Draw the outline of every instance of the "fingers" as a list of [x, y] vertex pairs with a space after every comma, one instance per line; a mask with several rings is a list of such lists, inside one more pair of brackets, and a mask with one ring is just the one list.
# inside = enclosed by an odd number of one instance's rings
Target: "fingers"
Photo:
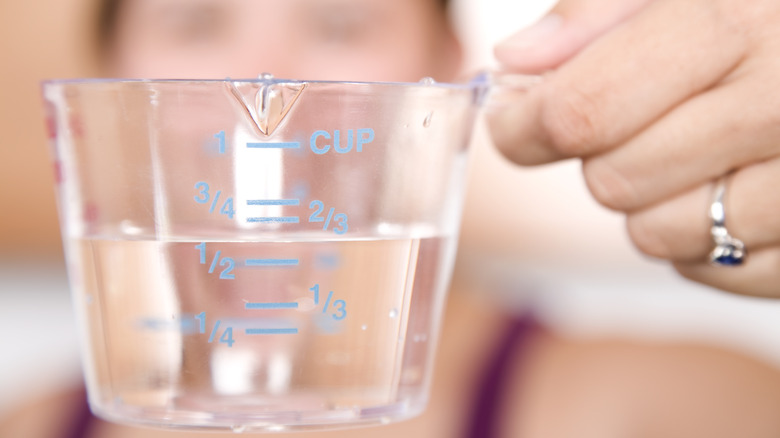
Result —
[[712, 266], [706, 263], [674, 263], [675, 267], [680, 274], [689, 279], [727, 291], [746, 295], [776, 298], [780, 297], [780, 248], [775, 247], [751, 253], [747, 262], [738, 268], [726, 268]]
[[731, 170], [767, 159], [780, 153], [780, 116], [775, 97], [766, 90], [780, 84], [780, 79], [760, 76], [766, 73], [743, 73], [752, 76], [752, 80], [732, 81], [688, 100], [618, 148], [585, 160], [583, 169], [589, 188], [599, 202], [613, 209], [627, 211], [641, 209], [713, 180]]
[[[588, 156], [609, 150], [626, 141], [686, 99], [708, 88], [726, 76], [741, 60], [746, 50], [746, 39], [727, 28], [730, 21], [708, 0], [681, 2], [673, 0], [656, 0], [609, 33], [598, 39], [529, 92], [528, 97], [504, 113], [489, 113], [491, 129], [498, 147], [508, 158], [522, 164], [535, 164], [573, 156]], [[516, 117], [525, 117], [524, 122], [518, 125]]]
[[739, 170], [729, 179], [724, 200], [726, 212], [726, 226], [730, 234], [744, 243], [748, 253], [745, 263], [738, 267], [728, 268], [709, 265], [708, 255], [715, 245], [709, 232], [712, 223], [707, 214], [713, 196], [713, 184], [707, 184], [645, 210], [628, 215], [627, 223], [630, 236], [637, 247], [646, 254], [672, 260], [679, 273], [689, 279], [727, 291], [748, 295], [780, 298], [780, 210], [780, 190], [777, 190], [777, 177], [780, 173], [780, 157], [770, 161], [754, 164]]
[[512, 71], [526, 73], [538, 73], [558, 67], [561, 63], [569, 59], [599, 36], [630, 16], [652, 0], [561, 0], [547, 15], [534, 25], [515, 34], [496, 46], [495, 56], [502, 65]]
[[[691, 265], [701, 264], [706, 265], [707, 256], [714, 246], [710, 233], [711, 222], [708, 213], [713, 194], [713, 184], [709, 183], [651, 207], [628, 215], [627, 224], [629, 233], [637, 248], [649, 255]], [[754, 164], [739, 170], [729, 178], [724, 199], [727, 229], [732, 236], [743, 241], [749, 253], [746, 264], [732, 271], [742, 271], [755, 263], [754, 255], [763, 251], [780, 250], [780, 191], [777, 187], [777, 177], [780, 173], [780, 157], [769, 161]], [[689, 266], [687, 272], [693, 272]], [[694, 272], [704, 272], [699, 269]]]

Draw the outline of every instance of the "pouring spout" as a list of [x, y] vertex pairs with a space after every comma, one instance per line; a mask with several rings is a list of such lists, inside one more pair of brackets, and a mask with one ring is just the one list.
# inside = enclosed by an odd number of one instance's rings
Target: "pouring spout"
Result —
[[294, 105], [306, 87], [306, 82], [278, 80], [267, 74], [259, 76], [259, 81], [234, 81], [229, 79], [225, 81], [228, 93], [233, 97], [252, 121], [255, 128], [264, 136], [270, 136], [283, 121]]

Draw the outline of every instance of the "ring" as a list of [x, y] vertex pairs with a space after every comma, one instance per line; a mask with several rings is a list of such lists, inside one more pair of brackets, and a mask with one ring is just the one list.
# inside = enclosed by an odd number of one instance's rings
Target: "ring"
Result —
[[709, 256], [709, 260], [712, 265], [719, 266], [737, 266], [742, 265], [747, 255], [747, 251], [743, 242], [729, 234], [725, 225], [725, 208], [723, 200], [725, 194], [728, 175], [720, 178], [716, 184], [709, 215], [712, 220], [711, 235], [715, 245]]

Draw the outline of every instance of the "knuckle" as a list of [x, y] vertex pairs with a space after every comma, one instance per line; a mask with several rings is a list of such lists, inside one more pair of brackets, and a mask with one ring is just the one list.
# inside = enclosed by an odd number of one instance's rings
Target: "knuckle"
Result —
[[551, 146], [560, 153], [569, 156], [584, 156], [598, 149], [602, 142], [603, 134], [603, 121], [602, 112], [595, 98], [587, 93], [571, 86], [556, 86], [549, 89], [541, 115], [541, 124], [548, 137]]
[[583, 161], [583, 173], [586, 184], [597, 202], [606, 207], [614, 210], [623, 211], [633, 210], [640, 205], [640, 200], [634, 187], [629, 179], [603, 159], [591, 159]]
[[493, 144], [503, 157], [514, 163], [522, 165], [536, 165], [554, 161], [558, 157], [536, 138], [534, 124], [529, 116], [527, 108], [522, 106], [518, 108], [505, 108], [501, 111], [488, 111], [486, 119], [487, 127]]

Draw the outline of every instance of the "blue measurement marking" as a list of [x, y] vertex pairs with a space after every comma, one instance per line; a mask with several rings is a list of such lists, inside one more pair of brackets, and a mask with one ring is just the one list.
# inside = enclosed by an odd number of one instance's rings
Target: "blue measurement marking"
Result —
[[247, 200], [247, 205], [250, 206], [256, 205], [263, 206], [298, 206], [300, 203], [300, 199], [279, 199], [273, 200], [259, 199], [257, 200]]
[[283, 216], [281, 217], [248, 217], [246, 220], [251, 223], [299, 223], [299, 216]]
[[[144, 329], [156, 331], [165, 331], [163, 330], [180, 331], [184, 334], [191, 334], [197, 332], [197, 328], [194, 321], [191, 319], [177, 319], [169, 320], [163, 319], [145, 318], [139, 320], [137, 324]], [[187, 318], [187, 316], [183, 316], [183, 318]]]
[[331, 207], [329, 210], [328, 215], [325, 221], [325, 225], [323, 226], [323, 230], [327, 231], [327, 230], [330, 225], [333, 214], [335, 209]]
[[250, 302], [245, 304], [245, 309], [298, 309], [298, 302], [267, 302], [263, 303], [257, 302]]
[[249, 328], [245, 330], [245, 334], [250, 335], [262, 335], [285, 334], [297, 334], [299, 329], [295, 328]]
[[213, 213], [215, 209], [219, 198], [221, 193], [221, 190], [218, 190], [213, 198], [211, 206], [210, 205], [209, 213]]
[[208, 342], [211, 343], [213, 342], [216, 335], [218, 331], [221, 321], [219, 320], [217, 320], [214, 325], [209, 337]]
[[333, 296], [333, 291], [330, 291], [326, 300], [326, 302], [324, 306], [323, 307], [322, 313], [326, 313], [330, 304], [331, 300]]
[[225, 318], [221, 319], [223, 324], [232, 327], [237, 330], [242, 330], [249, 328], [263, 328], [286, 327], [295, 327], [297, 322], [298, 321], [291, 318], [287, 318], [267, 316], [261, 317], [247, 317]]
[[244, 262], [246, 266], [297, 266], [299, 263], [299, 259], [248, 259]]
[[217, 250], [215, 254], [211, 264], [209, 268], [208, 273], [213, 273], [215, 269], [220, 258], [221, 252], [221, 250]]
[[246, 144], [247, 148], [272, 149], [296, 149], [300, 148], [300, 142], [247, 142]]

